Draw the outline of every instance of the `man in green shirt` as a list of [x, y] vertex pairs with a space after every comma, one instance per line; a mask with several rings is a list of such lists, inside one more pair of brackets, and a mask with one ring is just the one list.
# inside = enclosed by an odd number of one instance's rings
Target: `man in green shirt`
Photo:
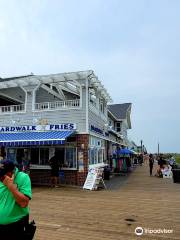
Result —
[[19, 170], [15, 167], [14, 163], [8, 160], [0, 161], [0, 238], [8, 240], [25, 240], [24, 233], [25, 227], [27, 226], [29, 219], [29, 210], [28, 205], [30, 200], [32, 196], [31, 189], [31, 184], [29, 176], [25, 173], [17, 171]]

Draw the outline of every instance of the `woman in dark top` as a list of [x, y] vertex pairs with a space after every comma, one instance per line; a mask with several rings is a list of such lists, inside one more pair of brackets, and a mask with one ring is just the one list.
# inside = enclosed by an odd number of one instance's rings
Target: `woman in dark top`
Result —
[[149, 157], [149, 162], [150, 172], [150, 176], [152, 176], [153, 165], [154, 163], [154, 158], [152, 154], [150, 154]]

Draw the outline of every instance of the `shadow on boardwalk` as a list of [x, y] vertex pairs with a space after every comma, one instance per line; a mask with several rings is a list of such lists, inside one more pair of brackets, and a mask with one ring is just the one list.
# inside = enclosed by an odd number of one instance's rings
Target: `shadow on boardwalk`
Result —
[[[37, 229], [36, 240], [73, 240], [79, 240], [83, 239], [92, 240], [116, 240], [121, 239], [125, 240], [142, 239], [167, 239], [171, 240], [176, 239], [180, 239], [180, 229], [179, 225], [180, 219], [180, 210], [179, 206], [180, 192], [180, 184], [174, 184], [171, 179], [162, 179], [148, 176], [148, 166], [138, 166], [135, 170], [128, 178], [123, 179], [123, 182], [118, 183], [118, 178], [121, 182], [123, 177], [115, 177], [112, 181], [116, 181], [115, 188], [109, 188], [114, 190], [109, 190], [89, 191], [78, 188], [66, 187], [63, 186], [57, 189], [52, 189], [45, 187], [33, 188], [33, 199], [31, 202], [31, 215], [36, 221], [38, 227]], [[144, 234], [140, 237], [136, 236], [134, 232], [137, 226], [152, 229], [169, 229], [174, 231], [170, 234]]]

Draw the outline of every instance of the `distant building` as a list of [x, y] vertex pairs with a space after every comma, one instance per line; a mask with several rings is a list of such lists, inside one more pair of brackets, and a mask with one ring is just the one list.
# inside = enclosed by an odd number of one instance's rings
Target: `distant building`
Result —
[[109, 123], [113, 130], [114, 129], [123, 139], [123, 142], [127, 147], [129, 143], [128, 136], [128, 129], [131, 129], [131, 120], [130, 116], [131, 112], [131, 108], [132, 104], [130, 103], [124, 103], [122, 104], [118, 104], [108, 105], [109, 115]]

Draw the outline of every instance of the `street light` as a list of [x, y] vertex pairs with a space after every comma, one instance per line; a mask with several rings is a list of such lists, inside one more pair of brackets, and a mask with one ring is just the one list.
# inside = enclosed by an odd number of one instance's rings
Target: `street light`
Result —
[[140, 143], [141, 141], [141, 154], [143, 151], [143, 146], [142, 145], [143, 141], [141, 139]]
[[159, 141], [158, 143], [158, 157], [159, 155]]

